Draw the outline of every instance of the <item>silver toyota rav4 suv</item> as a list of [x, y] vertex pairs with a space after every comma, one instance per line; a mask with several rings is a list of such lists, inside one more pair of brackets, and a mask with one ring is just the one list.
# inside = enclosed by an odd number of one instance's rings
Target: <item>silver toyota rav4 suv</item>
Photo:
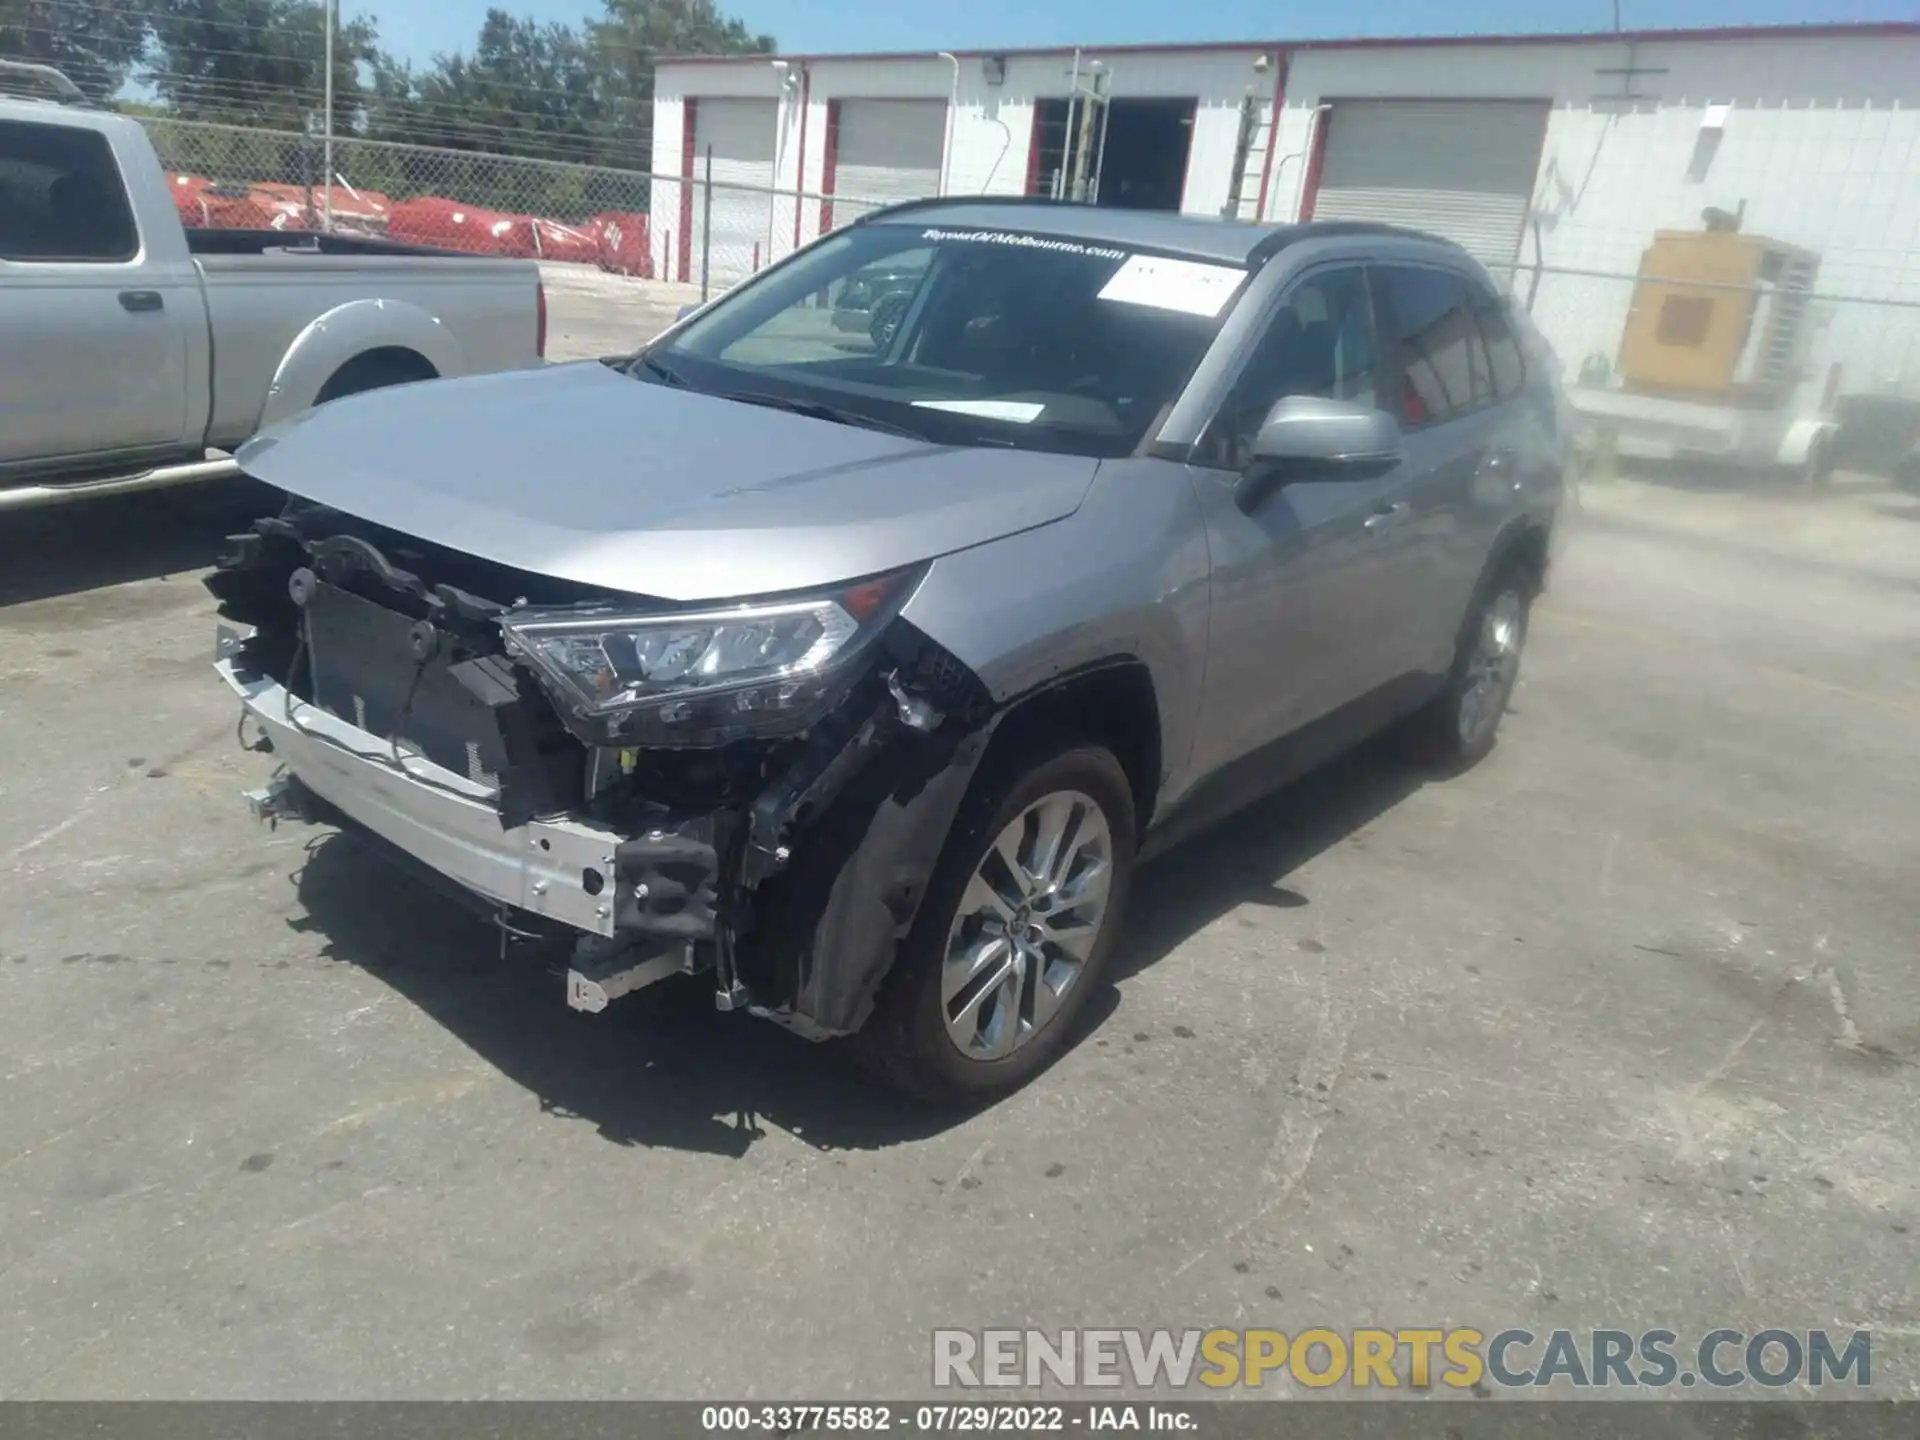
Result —
[[[877, 1073], [920, 1097], [963, 1102], [1007, 1092], [1059, 1054], [1120, 938], [1133, 871], [1148, 853], [1390, 726], [1454, 767], [1487, 753], [1512, 687], [1562, 494], [1567, 437], [1552, 356], [1479, 265], [1451, 243], [1356, 223], [1268, 227], [1047, 203], [959, 199], [898, 205], [817, 241], [620, 358], [386, 390], [329, 404], [254, 440], [239, 455], [247, 472], [290, 495], [284, 511], [240, 537], [208, 582], [223, 613], [217, 667], [281, 768], [249, 801], [259, 815], [335, 823], [483, 908], [505, 933], [570, 939], [566, 1001], [588, 1012], [670, 974], [709, 974], [718, 1001], [819, 1039], [849, 1035]], [[878, 268], [905, 280], [887, 325], [846, 326], [841, 291]]]

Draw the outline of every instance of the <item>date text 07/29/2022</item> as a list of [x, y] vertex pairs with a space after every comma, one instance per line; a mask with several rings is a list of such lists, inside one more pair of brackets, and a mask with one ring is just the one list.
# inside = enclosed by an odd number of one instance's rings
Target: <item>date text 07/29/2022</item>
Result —
[[784, 1435], [819, 1432], [1000, 1433], [1139, 1431], [1189, 1434], [1200, 1427], [1192, 1406], [1125, 1402], [1112, 1404], [1011, 1404], [993, 1403], [774, 1405], [711, 1405], [702, 1407], [701, 1428], [704, 1433], [754, 1433]]

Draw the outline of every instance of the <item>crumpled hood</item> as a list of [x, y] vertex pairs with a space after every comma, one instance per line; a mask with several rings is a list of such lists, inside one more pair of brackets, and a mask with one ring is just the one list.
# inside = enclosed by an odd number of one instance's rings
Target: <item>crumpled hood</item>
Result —
[[1013, 450], [951, 448], [637, 381], [596, 362], [399, 387], [336, 401], [264, 432], [237, 452], [242, 468], [263, 482], [367, 520], [509, 566], [601, 588], [688, 602], [818, 587], [911, 564], [1066, 517], [1080, 505], [1099, 462], [1087, 458]]

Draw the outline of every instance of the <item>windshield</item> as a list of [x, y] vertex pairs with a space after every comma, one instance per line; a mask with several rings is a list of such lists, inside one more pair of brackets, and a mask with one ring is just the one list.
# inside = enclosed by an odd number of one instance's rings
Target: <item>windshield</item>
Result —
[[1247, 276], [1243, 268], [1146, 254], [1116, 246], [999, 230], [962, 232], [882, 223], [851, 228], [716, 306], [634, 366], [636, 377], [764, 402], [807, 406], [824, 418], [910, 432], [938, 443], [1011, 446], [1107, 457], [1130, 453], [1178, 396]]

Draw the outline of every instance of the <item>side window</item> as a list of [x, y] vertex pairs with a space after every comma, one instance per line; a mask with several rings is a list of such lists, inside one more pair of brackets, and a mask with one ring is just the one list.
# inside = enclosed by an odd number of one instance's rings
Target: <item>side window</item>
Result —
[[1523, 389], [1525, 370], [1523, 358], [1510, 318], [1507, 301], [1488, 288], [1476, 284], [1469, 287], [1487, 354], [1494, 395], [1499, 400], [1510, 399]]
[[134, 260], [139, 248], [137, 232], [124, 187], [106, 138], [95, 131], [35, 123], [0, 121], [0, 259], [12, 261], [123, 263]]
[[1385, 266], [1377, 272], [1381, 276], [1401, 365], [1401, 393], [1394, 408], [1400, 422], [1408, 428], [1443, 422], [1490, 401], [1494, 392], [1489, 360], [1469, 304], [1466, 280], [1448, 271]]
[[1313, 396], [1351, 401], [1371, 408], [1377, 404], [1373, 314], [1364, 270], [1354, 267], [1310, 274], [1287, 292], [1200, 449], [1207, 463], [1234, 469], [1242, 468], [1262, 422], [1275, 403], [1288, 396]]

